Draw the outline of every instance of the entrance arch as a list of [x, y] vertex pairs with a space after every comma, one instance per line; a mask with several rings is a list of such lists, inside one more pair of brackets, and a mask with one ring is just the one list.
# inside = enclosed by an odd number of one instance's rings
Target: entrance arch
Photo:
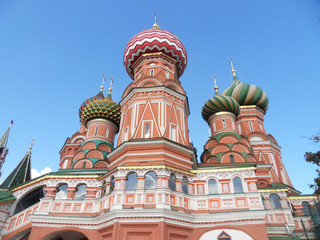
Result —
[[49, 235], [42, 239], [45, 240], [88, 240], [88, 238], [82, 233], [75, 231], [67, 230], [65, 231], [61, 231], [53, 233]]
[[233, 229], [215, 229], [217, 230], [212, 230], [205, 233], [201, 236], [199, 240], [232, 240], [255, 240], [246, 233], [242, 231]]

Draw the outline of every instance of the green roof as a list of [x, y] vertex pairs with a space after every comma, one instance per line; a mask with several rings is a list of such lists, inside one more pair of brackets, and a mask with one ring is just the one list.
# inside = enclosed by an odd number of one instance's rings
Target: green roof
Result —
[[236, 137], [237, 137], [238, 141], [239, 140], [241, 136], [240, 135], [233, 132], [224, 132], [217, 134], [214, 136], [212, 137], [215, 139], [219, 142], [222, 137], [226, 135], [232, 135]]
[[11, 189], [31, 179], [31, 165], [30, 167], [31, 159], [31, 151], [29, 150], [24, 157], [19, 163], [16, 167], [8, 176], [0, 186], [1, 189]]
[[271, 237], [270, 235], [269, 240], [301, 240], [301, 238], [297, 237], [292, 237], [278, 236], [273, 236]]
[[6, 191], [6, 190], [4, 191], [0, 191], [0, 203], [9, 202], [15, 201], [16, 198], [13, 195], [10, 191]]

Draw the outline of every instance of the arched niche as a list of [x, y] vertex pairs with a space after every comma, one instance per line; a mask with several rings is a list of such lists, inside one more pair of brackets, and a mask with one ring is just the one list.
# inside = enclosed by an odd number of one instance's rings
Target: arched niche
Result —
[[69, 230], [65, 230], [67, 231], [61, 231], [53, 233], [52, 233], [44, 238], [42, 239], [45, 240], [88, 240], [88, 239], [83, 233], [75, 231]]
[[246, 233], [242, 231], [233, 229], [215, 229], [217, 230], [212, 230], [205, 233], [201, 236], [199, 240], [225, 240], [229, 239], [228, 238], [224, 236], [230, 236], [229, 240], [230, 239], [235, 240], [254, 240], [253, 238]]

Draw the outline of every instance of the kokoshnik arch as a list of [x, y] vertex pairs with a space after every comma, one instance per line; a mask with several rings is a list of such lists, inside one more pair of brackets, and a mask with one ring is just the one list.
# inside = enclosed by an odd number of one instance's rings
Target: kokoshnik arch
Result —
[[[42, 239], [49, 240], [72, 239], [76, 240], [111, 239], [178, 239], [251, 240], [278, 239], [277, 237], [301, 236], [303, 228], [312, 229], [310, 206], [314, 205], [316, 197], [312, 195], [302, 195], [293, 187], [281, 158], [280, 148], [274, 137], [266, 132], [264, 125], [264, 116], [268, 108], [267, 94], [258, 86], [240, 82], [232, 65], [233, 82], [230, 87], [220, 94], [215, 84], [215, 95], [204, 104], [201, 117], [208, 123], [211, 133], [198, 162], [195, 149], [189, 139], [188, 128], [189, 107], [186, 93], [179, 80], [187, 65], [187, 53], [183, 44], [175, 35], [162, 29], [155, 23], [152, 28], [138, 33], [128, 43], [124, 52], [123, 60], [126, 71], [133, 81], [126, 88], [119, 103], [113, 102], [111, 85], [105, 97], [103, 84], [97, 95], [89, 98], [80, 106], [79, 114], [81, 125], [79, 131], [66, 140], [60, 152], [60, 167], [58, 171], [41, 176], [35, 179], [30, 179], [31, 148], [1, 186], [0, 199], [0, 219], [1, 239]], [[2, 165], [6, 157], [9, 127], [0, 140], [0, 159]], [[315, 239], [315, 235], [310, 230], [308, 239]], [[114, 138], [118, 133], [117, 144]]]

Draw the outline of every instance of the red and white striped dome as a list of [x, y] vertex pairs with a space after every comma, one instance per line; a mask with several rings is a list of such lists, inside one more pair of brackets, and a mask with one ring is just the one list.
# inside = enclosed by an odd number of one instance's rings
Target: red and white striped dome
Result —
[[187, 63], [187, 53], [184, 46], [180, 40], [174, 35], [167, 31], [157, 28], [153, 28], [141, 32], [133, 37], [128, 43], [124, 52], [124, 64], [128, 73], [132, 79], [134, 79], [132, 66], [137, 59], [142, 55], [146, 53], [150, 53], [161, 52], [176, 60], [177, 64], [178, 78], [182, 75], [186, 67]]

